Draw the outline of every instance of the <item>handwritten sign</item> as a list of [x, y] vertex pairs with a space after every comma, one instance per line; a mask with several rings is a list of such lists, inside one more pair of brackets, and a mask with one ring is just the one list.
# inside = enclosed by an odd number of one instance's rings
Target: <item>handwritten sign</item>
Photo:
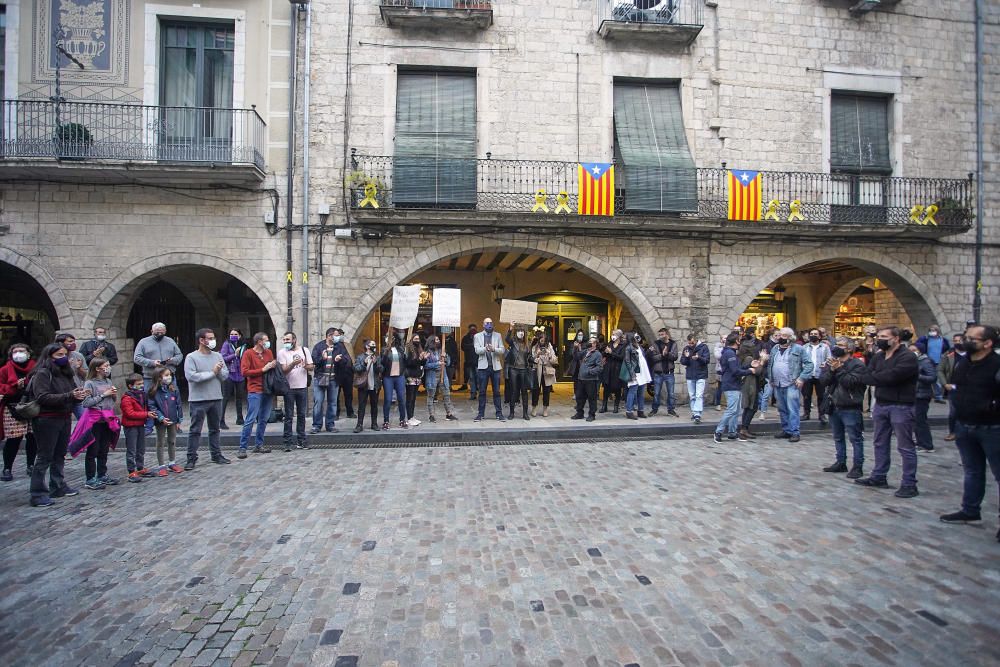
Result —
[[434, 327], [461, 327], [461, 290], [452, 288], [435, 288], [433, 292], [432, 323]]
[[501, 311], [499, 319], [500, 322], [534, 325], [536, 321], [537, 309], [537, 303], [535, 302], [507, 299], [503, 299], [501, 303]]
[[420, 289], [419, 285], [411, 286], [394, 286], [389, 326], [398, 329], [408, 329], [412, 327], [417, 317], [419, 307]]

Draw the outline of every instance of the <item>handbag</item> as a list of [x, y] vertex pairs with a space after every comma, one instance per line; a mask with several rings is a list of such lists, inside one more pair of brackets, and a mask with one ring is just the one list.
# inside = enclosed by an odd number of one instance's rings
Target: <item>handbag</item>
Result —
[[362, 387], [367, 385], [368, 375], [368, 370], [359, 373], [355, 373], [353, 381], [353, 387]]
[[324, 388], [329, 387], [330, 377], [327, 373], [322, 373], [315, 377], [318, 386]]
[[41, 411], [41, 404], [35, 399], [29, 398], [30, 392], [31, 382], [29, 382], [21, 398], [17, 404], [9, 406], [12, 416], [21, 421], [28, 421], [38, 416]]

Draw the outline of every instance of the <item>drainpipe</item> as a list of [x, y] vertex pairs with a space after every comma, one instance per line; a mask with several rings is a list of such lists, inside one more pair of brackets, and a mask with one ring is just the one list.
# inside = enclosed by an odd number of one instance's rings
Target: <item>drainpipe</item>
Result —
[[291, 8], [289, 91], [288, 114], [288, 129], [287, 144], [288, 148], [287, 171], [286, 215], [286, 286], [286, 330], [293, 330], [294, 321], [293, 306], [293, 252], [292, 223], [294, 207], [295, 119], [297, 64], [297, 28], [299, 20], [299, 6], [292, 2]]
[[975, 0], [975, 39], [976, 61], [976, 205], [977, 215], [975, 257], [975, 280], [973, 304], [973, 318], [978, 324], [981, 320], [982, 301], [981, 294], [985, 213], [984, 207], [983, 162], [984, 131], [983, 124], [984, 83], [983, 72], [983, 18], [984, 12], [982, 0]]
[[309, 162], [310, 128], [311, 26], [311, 5], [307, 2], [301, 6], [306, 15], [305, 31], [303, 88], [303, 188], [302, 261], [302, 320], [300, 341], [305, 346], [309, 340], [309, 286], [308, 282], [309, 264], [309, 228], [310, 212], [309, 203], [310, 183]]

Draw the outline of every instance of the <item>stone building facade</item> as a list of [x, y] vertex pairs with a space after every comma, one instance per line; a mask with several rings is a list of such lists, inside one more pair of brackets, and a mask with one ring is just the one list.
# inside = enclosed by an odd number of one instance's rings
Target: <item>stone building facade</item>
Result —
[[[55, 127], [28, 111], [54, 94], [50, 47], [35, 34], [60, 3], [6, 1], [4, 152], [0, 166], [0, 270], [19, 295], [0, 291], [11, 312], [35, 307], [54, 327], [82, 334], [105, 325], [126, 352], [160, 312], [191, 322], [171, 329], [190, 350], [190, 333], [201, 325], [282, 331], [291, 327], [314, 339], [330, 324], [342, 324], [355, 341], [383, 330], [378, 316], [396, 284], [419, 281], [462, 286], [464, 320], [499, 315], [489, 285], [508, 283], [507, 297], [566, 291], [593, 294], [623, 310], [617, 321], [649, 332], [663, 325], [713, 338], [729, 327], [763, 294], [796, 284], [795, 326], [828, 325], [853, 290], [876, 279], [890, 289], [912, 325], [957, 331], [972, 314], [976, 225], [984, 225], [983, 320], [1000, 321], [998, 125], [1000, 2], [985, 2], [985, 209], [976, 211], [967, 178], [976, 166], [974, 20], [971, 2], [903, 0], [860, 15], [849, 0], [708, 1], [639, 3], [593, 0], [438, 2], [391, 0], [314, 1], [310, 10], [308, 182], [303, 179], [305, 15], [282, 2], [206, 0], [196, 8], [183, 3], [97, 0], [118, 28], [103, 38], [107, 57], [76, 73], [63, 61], [63, 121], [99, 102], [104, 115], [121, 114], [116, 105], [147, 104], [147, 115], [123, 128], [93, 126], [91, 153], [56, 158], [36, 152]], [[571, 216], [531, 213], [532, 197], [553, 173], [583, 162], [622, 162], [614, 88], [627, 85], [671, 88], [679, 97], [681, 130], [692, 164], [699, 169], [695, 211], [630, 210], [626, 193], [614, 219], [575, 216], [576, 180], [562, 182], [574, 204]], [[398, 207], [392, 193], [394, 156], [400, 155], [399, 81], [411, 73], [460, 73], [474, 80], [473, 148], [475, 205]], [[832, 219], [842, 183], [831, 176], [833, 107], [838, 94], [883, 100], [887, 115], [888, 164], [876, 197], [887, 219]], [[222, 124], [224, 156], [163, 153], [170, 106], [171, 28], [221, 25], [216, 45], [229, 64], [223, 79], [207, 74], [208, 50], [188, 46], [196, 84], [218, 96], [235, 111]], [[763, 172], [780, 200], [780, 221], [726, 221], [721, 165]], [[928, 206], [957, 191], [967, 218], [923, 226], [907, 221], [911, 206]], [[104, 131], [155, 152], [96, 155]], [[784, 223], [793, 197], [810, 209], [802, 223]], [[378, 190], [379, 210], [359, 207], [369, 180]], [[308, 264], [302, 265], [302, 225], [309, 226]], [[193, 143], [219, 148], [203, 127]], [[289, 119], [296, 121], [294, 149], [288, 150]], [[535, 176], [519, 176], [518, 164], [535, 165]], [[288, 70], [293, 57], [299, 74], [291, 84]], [[294, 155], [290, 197], [288, 154]], [[788, 174], [804, 174], [801, 188]]]

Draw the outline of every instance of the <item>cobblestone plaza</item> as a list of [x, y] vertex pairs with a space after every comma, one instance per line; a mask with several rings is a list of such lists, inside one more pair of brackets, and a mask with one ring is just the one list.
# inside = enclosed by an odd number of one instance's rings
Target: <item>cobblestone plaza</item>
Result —
[[[326, 449], [266, 454], [225, 466], [202, 464], [191, 472], [61, 499], [53, 509], [27, 508], [20, 459], [15, 482], [0, 487], [6, 517], [0, 549], [4, 583], [0, 599], [0, 639], [6, 664], [17, 665], [679, 665], [989, 665], [1000, 661], [1000, 547], [995, 540], [998, 495], [989, 486], [982, 527], [939, 524], [937, 514], [957, 508], [961, 490], [961, 465], [949, 442], [920, 459], [920, 497], [905, 501], [818, 471], [832, 459], [828, 435], [813, 433], [796, 446], [770, 439], [714, 445], [708, 437], [633, 441], [507, 442], [461, 447]], [[66, 466], [71, 482], [83, 475], [76, 460]], [[115, 454], [113, 472], [120, 475], [123, 462]]]

